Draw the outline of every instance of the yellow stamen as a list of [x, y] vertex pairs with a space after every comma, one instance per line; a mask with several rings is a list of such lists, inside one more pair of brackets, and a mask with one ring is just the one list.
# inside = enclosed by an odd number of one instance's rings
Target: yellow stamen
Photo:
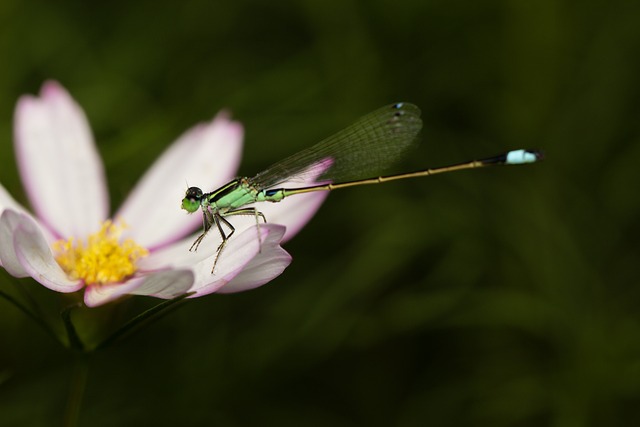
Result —
[[79, 279], [84, 281], [86, 285], [96, 285], [120, 282], [134, 274], [136, 270], [136, 261], [140, 258], [148, 255], [148, 251], [131, 239], [120, 240], [123, 231], [127, 226], [122, 223], [114, 224], [110, 219], [103, 223], [100, 230], [88, 237], [86, 245], [80, 240], [75, 241], [73, 237], [66, 240], [59, 240], [53, 244], [53, 249], [56, 255], [56, 260], [70, 278], [75, 280]]

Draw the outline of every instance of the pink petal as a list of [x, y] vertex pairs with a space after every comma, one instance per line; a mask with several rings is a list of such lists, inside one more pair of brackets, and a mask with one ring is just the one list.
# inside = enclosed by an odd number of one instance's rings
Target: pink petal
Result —
[[[254, 218], [244, 219], [250, 226], [239, 226], [221, 255], [214, 274], [211, 274], [217, 248], [221, 240], [220, 236], [215, 229], [204, 239], [197, 252], [190, 252], [189, 248], [197, 236], [193, 236], [151, 253], [148, 257], [139, 261], [140, 271], [150, 271], [169, 268], [191, 269], [195, 272], [194, 284], [190, 290], [198, 293], [192, 297], [205, 295], [214, 292], [237, 292], [259, 286], [269, 281], [281, 273], [291, 263], [291, 256], [278, 245], [285, 231], [283, 226], [261, 223], [259, 227], [262, 243], [258, 244], [258, 236]], [[166, 298], [176, 296], [158, 293], [157, 297]], [[135, 290], [127, 293], [137, 293]]]
[[[152, 251], [150, 255], [140, 260], [139, 265], [139, 269], [149, 271], [167, 268], [189, 268], [201, 262], [209, 262], [213, 266], [213, 257], [215, 256], [217, 248], [222, 241], [221, 237], [215, 225], [210, 230], [199, 246], [197, 251], [191, 251], [189, 250], [200, 233], [197, 233], [172, 244]], [[251, 227], [251, 234], [246, 235], [257, 240], [258, 235], [255, 230], [256, 220], [254, 216], [235, 216], [228, 218], [235, 228], [235, 232], [229, 244]], [[265, 224], [260, 221], [261, 229]], [[210, 275], [210, 267], [209, 269], [207, 277]], [[229, 245], [224, 251], [226, 253], [228, 249]], [[201, 214], [197, 214], [201, 218]]]
[[307, 223], [313, 217], [328, 195], [328, 191], [317, 192], [295, 195], [285, 199], [277, 203], [264, 203], [256, 207], [262, 212], [269, 223], [286, 225], [286, 231], [282, 241], [286, 242], [296, 235]]
[[27, 277], [29, 275], [20, 262], [16, 254], [13, 237], [17, 228], [18, 228], [22, 219], [20, 213], [10, 209], [5, 209], [0, 216], [0, 263], [8, 273], [15, 277]]
[[15, 114], [15, 146], [19, 170], [29, 198], [36, 213], [59, 237], [84, 236], [95, 230], [106, 219], [108, 212], [108, 197], [103, 166], [92, 136], [85, 114], [64, 88], [56, 82], [50, 81], [43, 85], [40, 97], [22, 96], [18, 102]]
[[[26, 213], [25, 209], [20, 204], [16, 202], [0, 183], [0, 215], [7, 209], [20, 213]], [[11, 257], [17, 262], [11, 254], [15, 254], [12, 244], [11, 237], [8, 230], [11, 228], [8, 223], [4, 227], [0, 224], [0, 246], [6, 243], [6, 256]], [[11, 267], [16, 273], [21, 270], [21, 267], [15, 265]], [[0, 255], [0, 267], [3, 266], [2, 256]], [[16, 277], [21, 277], [21, 274], [12, 274]], [[0, 254], [4, 251], [0, 247]], [[5, 231], [1, 231], [3, 227]]]
[[189, 270], [171, 270], [152, 274], [147, 276], [141, 286], [130, 292], [136, 295], [142, 295], [153, 296], [159, 298], [171, 299], [184, 294], [192, 287], [194, 280], [193, 272]]
[[198, 235], [193, 235], [174, 243], [151, 252], [150, 255], [140, 260], [138, 263], [140, 270], [147, 271], [153, 271], [168, 268], [181, 268], [191, 266], [212, 256], [220, 242], [219, 235], [216, 230], [211, 230], [211, 233], [204, 239], [197, 252], [188, 251]]
[[195, 281], [191, 291], [197, 291], [195, 297], [206, 295], [217, 291], [241, 273], [259, 254], [269, 259], [276, 259], [272, 252], [280, 253], [281, 249], [278, 244], [284, 233], [284, 227], [271, 224], [264, 224], [259, 227], [261, 243], [257, 240], [257, 230], [255, 226], [247, 229], [240, 235], [231, 239], [220, 256], [214, 274], [211, 273], [215, 255], [197, 264], [192, 267], [195, 273]]
[[[13, 232], [12, 240], [15, 253], [10, 259], [12, 269], [16, 258], [24, 272], [46, 287], [55, 291], [64, 293], [75, 292], [84, 285], [79, 281], [70, 280], [55, 260], [51, 250], [41, 230], [34, 220], [25, 214], [19, 214], [7, 209], [2, 215], [2, 224], [7, 224], [11, 227]], [[9, 264], [3, 252], [2, 257], [6, 268]]]
[[[255, 206], [265, 215], [268, 222], [285, 225], [287, 229], [282, 242], [286, 242], [299, 232], [315, 214], [328, 195], [330, 191], [320, 191], [316, 192], [306, 193], [291, 196], [277, 203], [264, 203]], [[329, 158], [308, 166], [307, 171], [302, 172], [296, 176], [303, 177], [303, 180], [287, 181], [277, 185], [278, 188], [297, 188], [322, 184], [316, 180], [331, 166], [332, 162]]]
[[193, 273], [186, 270], [169, 270], [146, 275], [139, 276], [122, 283], [88, 286], [84, 295], [84, 301], [86, 306], [91, 307], [99, 306], [115, 300], [125, 295], [131, 294], [154, 296], [169, 299], [184, 294], [191, 286], [193, 282]]
[[114, 218], [121, 217], [130, 227], [132, 237], [140, 244], [151, 249], [182, 237], [202, 224], [201, 216], [197, 215], [188, 216], [180, 207], [187, 185], [200, 185], [205, 192], [213, 190], [230, 180], [236, 172], [240, 159], [243, 135], [243, 128], [238, 122], [230, 121], [226, 113], [220, 113], [213, 121], [196, 126], [188, 131], [166, 150], [139, 182]]
[[87, 286], [84, 295], [84, 302], [87, 307], [96, 307], [110, 302], [130, 293], [133, 290], [141, 286], [144, 280], [143, 278], [133, 278], [123, 283], [119, 283], [100, 285], [93, 285]]
[[15, 201], [5, 188], [0, 183], [0, 214], [6, 209], [11, 209], [18, 212], [27, 212], [19, 203]]
[[284, 228], [272, 232], [262, 244], [262, 250], [245, 266], [241, 272], [225, 285], [217, 290], [218, 293], [229, 293], [245, 291], [261, 286], [279, 276], [290, 263], [292, 259], [289, 253], [280, 247], [280, 243], [284, 234]]

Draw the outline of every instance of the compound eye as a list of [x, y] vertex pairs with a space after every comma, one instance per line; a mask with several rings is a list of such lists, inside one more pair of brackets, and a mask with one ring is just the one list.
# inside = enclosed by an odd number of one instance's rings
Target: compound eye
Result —
[[201, 189], [197, 187], [188, 188], [184, 197], [181, 204], [181, 208], [185, 210], [190, 213], [192, 213], [198, 210], [201, 201], [203, 197], [203, 193]]
[[203, 194], [202, 190], [200, 188], [196, 187], [191, 187], [187, 189], [185, 197], [188, 198], [195, 200], [199, 200], [202, 198]]

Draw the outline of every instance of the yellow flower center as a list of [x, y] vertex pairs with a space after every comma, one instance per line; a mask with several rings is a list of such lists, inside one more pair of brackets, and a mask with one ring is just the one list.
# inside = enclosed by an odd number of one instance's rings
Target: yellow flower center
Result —
[[120, 240], [123, 231], [126, 227], [124, 223], [115, 224], [110, 220], [106, 220], [99, 231], [89, 236], [85, 245], [82, 241], [71, 238], [67, 240], [59, 240], [53, 244], [53, 249], [56, 256], [56, 260], [72, 280], [83, 280], [86, 285], [98, 285], [122, 281], [136, 272], [136, 261], [140, 258], [148, 255], [148, 251], [131, 239]]

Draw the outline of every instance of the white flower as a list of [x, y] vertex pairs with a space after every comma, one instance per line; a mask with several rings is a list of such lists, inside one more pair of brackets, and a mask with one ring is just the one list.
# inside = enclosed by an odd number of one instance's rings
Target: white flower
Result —
[[136, 185], [121, 207], [110, 217], [105, 172], [84, 112], [60, 84], [50, 81], [43, 85], [40, 97], [24, 96], [19, 100], [15, 115], [15, 148], [20, 174], [34, 214], [18, 204], [0, 184], [0, 265], [16, 278], [30, 276], [51, 290], [67, 293], [84, 290], [84, 303], [92, 308], [127, 294], [172, 298], [193, 291], [192, 298], [215, 292], [237, 292], [260, 286], [281, 274], [291, 261], [290, 255], [279, 244], [297, 233], [316, 211], [326, 196], [324, 192], [303, 194], [281, 203], [259, 206], [269, 222], [256, 227], [254, 218], [232, 218], [236, 231], [218, 260], [215, 273], [210, 272], [221, 237], [212, 229], [196, 253], [188, 251], [196, 235], [188, 235], [203, 225], [201, 215], [187, 216], [180, 208], [186, 181], [212, 190], [232, 179], [240, 161], [243, 127], [222, 112], [210, 122], [201, 124], [189, 130], [167, 149]]

